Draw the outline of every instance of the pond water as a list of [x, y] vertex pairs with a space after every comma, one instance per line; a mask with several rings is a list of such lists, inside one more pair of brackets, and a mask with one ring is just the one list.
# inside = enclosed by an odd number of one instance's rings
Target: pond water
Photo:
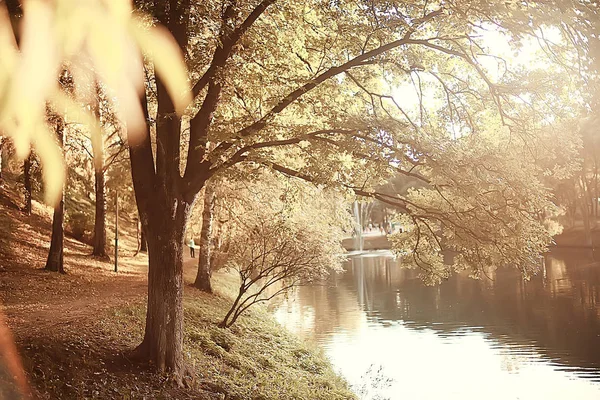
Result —
[[539, 274], [526, 283], [515, 270], [501, 269], [488, 279], [477, 281], [464, 276], [456, 276], [437, 287], [425, 287], [417, 277], [417, 272], [400, 268], [388, 252], [375, 252], [349, 258], [345, 273], [334, 276], [330, 285], [300, 288], [275, 310], [276, 318], [291, 331], [320, 345], [337, 369], [350, 383], [361, 399], [452, 400], [489, 399], [559, 399], [600, 400], [600, 261], [600, 253], [584, 250], [563, 250], [547, 255]]

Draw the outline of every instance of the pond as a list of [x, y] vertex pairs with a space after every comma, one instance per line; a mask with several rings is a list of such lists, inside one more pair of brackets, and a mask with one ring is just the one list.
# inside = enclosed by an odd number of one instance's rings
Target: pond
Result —
[[446, 399], [503, 399], [561, 399], [600, 400], [600, 261], [600, 253], [584, 250], [562, 250], [546, 255], [539, 274], [526, 283], [516, 270], [501, 269], [488, 279], [476, 281], [462, 275], [456, 276], [436, 287], [425, 287], [418, 278], [418, 272], [400, 268], [388, 251], [372, 252], [350, 258], [345, 267], [346, 272], [333, 277], [329, 285], [300, 288], [275, 310], [276, 318], [291, 331], [320, 345], [340, 373], [347, 379], [361, 399]]

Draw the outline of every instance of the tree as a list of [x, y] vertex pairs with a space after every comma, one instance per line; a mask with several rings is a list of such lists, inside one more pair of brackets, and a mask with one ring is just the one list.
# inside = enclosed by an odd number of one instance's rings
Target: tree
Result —
[[350, 226], [350, 217], [347, 212], [345, 199], [337, 193], [312, 186], [297, 179], [277, 177], [267, 171], [262, 173], [260, 181], [242, 186], [238, 185], [237, 196], [229, 199], [227, 207], [233, 226], [229, 240], [228, 255], [226, 266], [236, 271], [240, 279], [237, 296], [221, 323], [220, 327], [230, 327], [250, 307], [286, 293], [296, 286], [319, 283], [332, 271], [339, 271], [343, 257], [343, 249], [340, 244], [345, 230]]
[[[92, 146], [94, 169], [95, 205], [94, 232], [93, 241], [93, 250], [92, 255], [103, 259], [108, 259], [107, 248], [106, 223], [106, 204], [105, 181], [105, 148], [104, 135], [92, 135], [91, 142]], [[102, 95], [100, 86], [97, 84], [96, 93], [96, 103], [94, 107], [94, 113], [99, 121], [101, 121], [101, 111]]]
[[[149, 245], [149, 296], [145, 337], [138, 350], [162, 369], [171, 369], [179, 380], [183, 374], [182, 241], [191, 206], [210, 177], [239, 163], [264, 165], [282, 173], [391, 202], [434, 232], [458, 230], [461, 252], [498, 239], [504, 246], [486, 248], [494, 255], [524, 244], [508, 240], [500, 224], [483, 224], [490, 229], [475, 231], [456, 225], [463, 214], [472, 214], [461, 222], [473, 223], [482, 218], [496, 219], [494, 212], [510, 214], [510, 224], [531, 226], [515, 233], [535, 233], [536, 244], [527, 253], [527, 263], [549, 238], [534, 217], [550, 206], [546, 193], [531, 172], [535, 165], [518, 161], [528, 153], [529, 138], [537, 131], [521, 117], [523, 109], [531, 106], [542, 115], [557, 105], [561, 112], [565, 107], [549, 101], [548, 85], [536, 85], [546, 68], [540, 68], [536, 76], [492, 52], [495, 46], [485, 43], [485, 31], [494, 30], [517, 49], [525, 38], [539, 39], [552, 64], [568, 68], [582, 59], [592, 35], [580, 35], [578, 29], [592, 19], [593, 9], [586, 3], [574, 1], [498, 3], [464, 0], [445, 2], [322, 1], [278, 3], [274, 0], [233, 2], [183, 0], [142, 4], [171, 32], [181, 52], [187, 55], [196, 99], [183, 120], [185, 78], [168, 79], [165, 66], [180, 53], [172, 52], [169, 57], [155, 57], [157, 118], [151, 118], [145, 97], [141, 106], [148, 122], [157, 121], [155, 126], [145, 126], [142, 137], [137, 137], [139, 119], [132, 118], [140, 108], [129, 101], [135, 91], [129, 80], [113, 72], [130, 70], [127, 65], [111, 65], [123, 57], [95, 57], [94, 62], [114, 91], [119, 103], [129, 107], [125, 116], [131, 141], [130, 154], [137, 203]], [[38, 134], [46, 100], [56, 103], [66, 100], [49, 85], [33, 88], [23, 85], [26, 90], [0, 91], [4, 104], [20, 104], [23, 96], [34, 106], [3, 109], [2, 128], [14, 135], [17, 154], [24, 159], [33, 136], [36, 149], [43, 150], [50, 135]], [[10, 61], [1, 79], [38, 77], [35, 66], [43, 65], [49, 79], [63, 57], [76, 63], [77, 41], [70, 39], [57, 60], [42, 64], [26, 50], [40, 48], [39, 39], [57, 35], [49, 28], [34, 35], [23, 35], [22, 49], [8, 44]], [[443, 171], [456, 162], [464, 169], [466, 155], [474, 155], [475, 141], [461, 138], [476, 137], [491, 126], [499, 138], [514, 137], [505, 165], [500, 157], [490, 164], [478, 159], [482, 170], [499, 167], [496, 173], [466, 174], [468, 179]], [[396, 172], [420, 179], [430, 187], [419, 194], [427, 207], [410, 196], [384, 196], [373, 189]], [[25, 2], [24, 31], [30, 33], [36, 16], [49, 24], [39, 24], [40, 29], [52, 26], [53, 18], [65, 18], [62, 13], [43, 12], [46, 2]], [[110, 39], [130, 30], [121, 23], [129, 10], [97, 1], [86, 13], [119, 11]], [[64, 178], [60, 167], [55, 177], [47, 168], [45, 174], [48, 199], [59, 198]], [[169, 46], [147, 46], [151, 43], [166, 44], [164, 37], [143, 36], [139, 27], [131, 27], [152, 56]], [[59, 150], [52, 146], [39, 153], [45, 165], [61, 166]], [[567, 39], [558, 46], [545, 39], [544, 29], [557, 26]], [[478, 197], [477, 209], [453, 210], [451, 202], [467, 201], [474, 192]], [[489, 189], [508, 200], [492, 211], [485, 208]], [[512, 185], [521, 189], [529, 179], [535, 184], [521, 196], [513, 196]], [[128, 40], [118, 40], [102, 47], [123, 52]], [[466, 257], [471, 269], [481, 269], [480, 258]], [[487, 138], [486, 150], [506, 151]], [[87, 18], [96, 33], [104, 28], [93, 18]], [[532, 97], [543, 100], [532, 106], [526, 99]], [[514, 178], [502, 171], [520, 172]], [[82, 39], [83, 47], [96, 41]], [[483, 62], [487, 55], [498, 63]], [[446, 149], [458, 148], [445, 157]], [[180, 153], [187, 146], [187, 157]]]
[[[113, 103], [119, 105], [119, 118], [127, 124], [130, 143], [134, 143], [137, 134], [144, 123], [142, 107], [137, 100], [138, 89], [143, 86], [141, 66], [141, 51], [147, 54], [149, 60], [154, 60], [155, 71], [163, 80], [180, 114], [189, 103], [187, 78], [181, 54], [173, 44], [169, 35], [157, 28], [148, 26], [140, 17], [133, 16], [130, 2], [110, 2], [94, 0], [83, 3], [72, 2], [12, 1], [0, 2], [0, 53], [3, 63], [0, 75], [0, 130], [11, 138], [18, 159], [25, 160], [33, 146], [42, 164], [46, 201], [55, 207], [54, 231], [61, 234], [54, 235], [47, 264], [48, 269], [62, 268], [62, 228], [64, 205], [65, 159], [46, 120], [47, 106], [61, 118], [68, 113], [71, 119], [84, 124], [94, 131], [99, 129], [97, 121], [79, 104], [89, 104], [87, 96], [79, 91], [78, 87], [89, 87], [90, 75], [83, 73], [93, 67], [93, 74], [109, 88]], [[56, 83], [57, 75], [62, 74], [62, 65], [68, 65], [77, 87], [73, 94]], [[176, 344], [177, 359], [181, 361], [181, 334], [172, 341]], [[169, 319], [182, 331], [178, 318]], [[159, 361], [166, 355], [157, 353], [153, 359]], [[164, 343], [164, 331], [155, 338]], [[59, 134], [63, 134], [64, 126], [59, 125]], [[178, 361], [176, 370], [180, 370], [183, 364]], [[158, 367], [163, 367], [165, 363], [157, 362]]]
[[[481, 183], [477, 193], [482, 196], [491, 180], [482, 182], [478, 174], [468, 174], [472, 181], [443, 179], [443, 185], [437, 185], [436, 176], [444, 171], [436, 167], [434, 175], [428, 172], [445, 148], [453, 148], [455, 138], [476, 136], [487, 126], [494, 126], [498, 136], [515, 138], [515, 153], [508, 158], [523, 168], [516, 182], [521, 189], [528, 179], [529, 164], [519, 164], [515, 155], [526, 147], [531, 132], [519, 117], [524, 92], [542, 95], [549, 87], [534, 87], [521, 68], [504, 68], [505, 60], [500, 59], [496, 67], [484, 64], [481, 53], [498, 58], [480, 34], [493, 26], [517, 47], [525, 36], [543, 40], [543, 29], [549, 25], [578, 26], [577, 3], [561, 2], [561, 11], [546, 3], [534, 2], [492, 4], [478, 1], [447, 2], [442, 5], [429, 2], [289, 2], [279, 4], [274, 0], [253, 2], [179, 2], [147, 4], [147, 9], [172, 33], [182, 51], [188, 55], [196, 99], [188, 117], [182, 119], [175, 116], [176, 109], [160, 76], [156, 81], [157, 115], [151, 116], [146, 105], [147, 120], [157, 122], [130, 152], [136, 198], [149, 246], [149, 295], [145, 336], [139, 350], [161, 369], [171, 369], [178, 377], [183, 373], [182, 334], [182, 252], [184, 231], [192, 205], [210, 177], [239, 163], [264, 165], [290, 175], [389, 201], [411, 215], [423, 207], [405, 196], [382, 196], [371, 189], [395, 172], [414, 177], [433, 187], [426, 198], [436, 206], [416, 215], [422, 223], [434, 220], [450, 229], [456, 216], [450, 205], [444, 206], [447, 185], [455, 196], [451, 201], [462, 201], [470, 195], [462, 188]], [[535, 228], [519, 232], [532, 234], [539, 243], [524, 257], [529, 264], [549, 240], [537, 221], [526, 216], [550, 205], [542, 187], [535, 184], [521, 196], [513, 196], [498, 213], [511, 213], [519, 226], [533, 224]], [[461, 230], [464, 245], [456, 247], [465, 252], [480, 242], [474, 235], [485, 234], [485, 242], [493, 243], [499, 226], [490, 224], [492, 231]], [[413, 103], [399, 102], [393, 91], [409, 91], [414, 86]], [[459, 152], [443, 159], [444, 168], [466, 159]], [[472, 141], [464, 140], [457, 146], [470, 156]], [[489, 217], [482, 202], [476, 218]], [[476, 271], [482, 266], [475, 258], [466, 259]], [[186, 140], [187, 155], [181, 155], [181, 140]], [[153, 152], [152, 137], [154, 128], [157, 152]], [[505, 250], [524, 243], [508, 242]], [[528, 195], [542, 200], [530, 204]], [[500, 171], [516, 170], [501, 164]], [[492, 245], [487, 250], [499, 254]], [[495, 180], [508, 178], [502, 173]], [[572, 53], [561, 51], [567, 59]]]
[[[52, 226], [51, 243], [45, 267], [46, 270], [56, 272], [65, 273], [64, 264], [64, 202], [64, 188], [63, 193], [59, 202], [54, 208]], [[60, 145], [62, 146], [64, 142], [64, 121], [62, 118], [54, 116], [53, 118], [56, 128], [56, 134]]]
[[208, 293], [212, 293], [211, 278], [212, 273], [211, 266], [211, 254], [213, 223], [213, 219], [215, 204], [215, 188], [213, 182], [206, 185], [204, 194], [202, 214], [202, 224], [200, 234], [200, 250], [198, 254], [198, 266], [197, 275], [194, 284], [195, 287]]
[[108, 259], [107, 249], [106, 222], [107, 201], [106, 196], [106, 182], [108, 170], [117, 164], [125, 162], [126, 146], [120, 136], [122, 127], [115, 113], [106, 97], [105, 89], [97, 82], [95, 93], [96, 103], [93, 107], [93, 112], [100, 123], [101, 131], [91, 131], [91, 143], [94, 172], [95, 213], [94, 220], [93, 255], [103, 259]]

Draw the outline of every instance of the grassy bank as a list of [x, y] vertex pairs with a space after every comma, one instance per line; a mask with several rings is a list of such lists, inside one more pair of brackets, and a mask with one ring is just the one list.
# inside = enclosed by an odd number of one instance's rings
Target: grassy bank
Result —
[[[217, 395], [209, 398], [242, 399], [349, 399], [353, 397], [345, 382], [333, 372], [331, 366], [321, 351], [314, 346], [298, 339], [284, 329], [263, 309], [252, 310], [229, 329], [217, 327], [231, 304], [226, 288], [232, 279], [222, 272], [216, 276], [215, 284], [218, 295], [208, 295], [188, 287], [185, 299], [185, 351], [188, 364], [196, 375], [190, 383], [193, 390], [184, 393], [191, 396], [195, 390]], [[133, 346], [141, 340], [145, 308], [139, 305], [115, 310], [110, 319], [115, 326], [114, 331], [118, 331], [118, 326], [126, 326], [125, 331], [136, 333], [126, 337]]]

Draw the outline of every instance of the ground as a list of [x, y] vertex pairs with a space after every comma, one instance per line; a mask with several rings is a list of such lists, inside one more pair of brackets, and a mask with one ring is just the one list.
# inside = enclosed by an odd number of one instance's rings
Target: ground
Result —
[[112, 263], [92, 259], [90, 246], [66, 237], [65, 263], [66, 275], [43, 271], [50, 240], [51, 215], [47, 208], [35, 202], [34, 215], [26, 216], [18, 209], [22, 201], [17, 191], [5, 185], [0, 190], [0, 297], [5, 315], [21, 356], [32, 397], [39, 399], [78, 399], [82, 398], [117, 399], [340, 399], [353, 398], [346, 385], [333, 371], [323, 355], [311, 345], [300, 341], [281, 328], [263, 308], [252, 312], [229, 330], [216, 327], [231, 303], [230, 294], [235, 285], [234, 276], [222, 271], [215, 278], [216, 295], [205, 294], [189, 286], [195, 275], [195, 259], [186, 258], [185, 271], [187, 284], [184, 303], [186, 319], [185, 353], [192, 375], [185, 388], [177, 387], [167, 374], [159, 375], [149, 366], [129, 359], [130, 351], [141, 341], [145, 314], [147, 259], [145, 254], [135, 255], [135, 228], [128, 232], [126, 228], [135, 226], [125, 220], [121, 243], [119, 273], [114, 272]]

